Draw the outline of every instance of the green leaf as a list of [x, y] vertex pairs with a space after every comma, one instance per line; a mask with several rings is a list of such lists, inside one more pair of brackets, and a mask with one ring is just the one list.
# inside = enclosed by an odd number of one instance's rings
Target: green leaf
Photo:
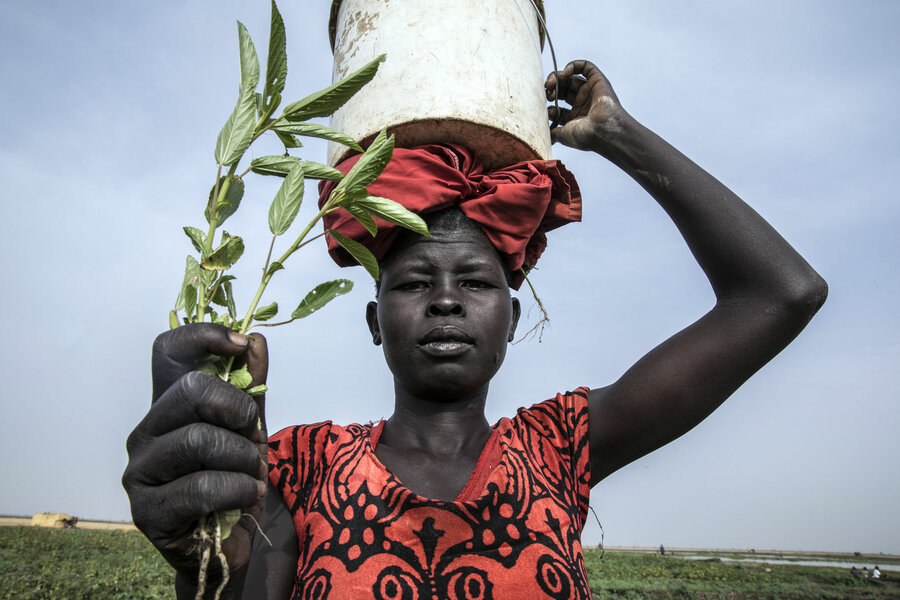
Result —
[[[216, 207], [216, 222], [215, 227], [219, 227], [229, 217], [238, 209], [244, 193], [244, 184], [242, 180], [232, 176], [229, 183], [228, 176], [222, 176], [219, 181], [219, 198]], [[206, 219], [209, 223], [211, 216], [211, 208], [215, 200], [213, 196], [216, 192], [216, 186], [213, 186], [210, 192], [209, 200], [204, 214]], [[227, 188], [223, 197], [222, 191], [227, 181], [228, 183]]]
[[281, 119], [272, 126], [272, 130], [278, 133], [286, 133], [290, 134], [323, 139], [341, 144], [349, 147], [359, 152], [363, 152], [363, 148], [350, 136], [342, 132], [320, 124], [303, 122], [293, 123], [285, 119]]
[[205, 362], [200, 365], [197, 368], [198, 371], [205, 373], [209, 375], [219, 377], [218, 366], [211, 362]]
[[289, 105], [284, 110], [284, 116], [293, 121], [301, 121], [316, 117], [330, 116], [357, 92], [361, 88], [374, 77], [380, 64], [386, 55], [382, 54], [374, 60], [338, 82]]
[[353, 282], [345, 279], [339, 279], [320, 284], [306, 295], [292, 314], [292, 319], [299, 319], [307, 317], [323, 307], [337, 296], [345, 294], [351, 291], [353, 287]]
[[268, 217], [270, 231], [277, 236], [286, 232], [295, 218], [301, 205], [304, 188], [303, 168], [298, 164], [289, 171], [271, 204]]
[[229, 373], [228, 382], [240, 389], [246, 389], [252, 381], [252, 377], [250, 374], [246, 365], [245, 365], [240, 368]]
[[199, 282], [203, 287], [208, 289], [215, 281], [217, 277], [218, 273], [215, 271], [205, 270], [201, 268], [199, 276]]
[[285, 268], [281, 262], [277, 261], [272, 261], [266, 273], [266, 275], [270, 277], [276, 272]]
[[177, 329], [180, 325], [177, 312], [176, 310], [171, 310], [169, 313], [169, 325], [170, 329]]
[[267, 306], [257, 309], [252, 318], [256, 321], [265, 321], [269, 320], [275, 316], [278, 311], [278, 307], [277, 302], [273, 302], [273, 303]]
[[299, 148], [303, 146], [301, 142], [293, 135], [291, 134], [276, 132], [277, 137], [278, 137], [286, 149]]
[[213, 312], [212, 322], [228, 327], [231, 325], [231, 318], [226, 311], [222, 314], [218, 315]]
[[229, 509], [215, 513], [218, 520], [222, 540], [227, 539], [230, 535], [234, 526], [239, 522], [242, 513], [240, 509]]
[[264, 385], [258, 385], [251, 388], [245, 390], [247, 394], [253, 397], [261, 396], [261, 395], [265, 394], [268, 390], [267, 386], [263, 384]]
[[303, 161], [304, 175], [305, 178], [314, 179], [318, 179], [334, 181], [339, 181], [344, 178], [344, 174], [340, 171], [332, 167], [329, 167], [323, 164], [311, 161]]
[[224, 270], [230, 268], [240, 257], [244, 251], [244, 245], [242, 239], [238, 236], [231, 236], [223, 231], [223, 243], [208, 256], [203, 259], [200, 265], [204, 270], [211, 271]]
[[227, 307], [227, 300], [225, 292], [221, 285], [216, 288], [215, 293], [210, 300], [213, 303], [223, 307]]
[[[201, 271], [200, 265], [193, 256], [188, 255], [186, 259], [185, 273], [180, 291], [176, 300], [175, 311], [185, 308], [189, 320], [193, 316], [197, 294], [197, 288]], [[193, 296], [189, 295], [192, 290]]]
[[346, 211], [364, 226], [373, 238], [377, 233], [377, 225], [373, 217], [367, 212], [355, 204], [350, 203], [343, 207]]
[[238, 22], [241, 82], [237, 104], [219, 134], [215, 151], [215, 160], [219, 165], [230, 166], [239, 160], [251, 142], [257, 120], [256, 103], [256, 89], [259, 79], [259, 64], [255, 48], [248, 32], [242, 23]]
[[261, 119], [265, 111], [265, 107], [262, 94], [258, 92], [254, 94], [254, 103], [258, 119]]
[[359, 243], [344, 236], [332, 229], [328, 229], [327, 232], [364, 267], [371, 276], [377, 281], [379, 278], [379, 270], [377, 260], [371, 252], [366, 247]]
[[359, 160], [341, 181], [333, 193], [342, 190], [347, 196], [363, 194], [366, 187], [380, 175], [391, 158], [394, 147], [394, 136], [387, 137], [386, 131], [382, 130]]
[[195, 312], [197, 307], [197, 300], [198, 292], [196, 287], [192, 286], [188, 286], [183, 289], [183, 301], [187, 319], [191, 322], [196, 322], [196, 316]]
[[[282, 177], [286, 176], [290, 169], [300, 163], [300, 159], [294, 156], [274, 155], [269, 155], [253, 159], [250, 165], [252, 172], [263, 175], [273, 175]], [[304, 163], [304, 176], [306, 177], [306, 163]]]
[[263, 94], [265, 109], [271, 108], [273, 102], [284, 90], [287, 72], [286, 34], [283, 20], [274, 0], [271, 2], [271, 16], [270, 33], [265, 85]]
[[193, 286], [189, 286], [183, 289], [184, 299], [184, 311], [190, 323], [196, 322], [197, 298], [197, 288]]
[[235, 303], [231, 281], [232, 277], [228, 276], [228, 280], [224, 276], [222, 285], [225, 292], [226, 300], [226, 306], [230, 317], [233, 321], [237, 319]]
[[202, 255], [203, 251], [203, 247], [205, 243], [206, 235], [202, 230], [192, 227], [185, 226], [183, 229], [185, 233], [189, 238], [196, 251]]
[[411, 230], [424, 236], [430, 236], [427, 226], [420, 216], [410, 211], [395, 201], [385, 198], [365, 195], [367, 196], [352, 196], [344, 201], [345, 206], [351, 206], [361, 209], [382, 220]]

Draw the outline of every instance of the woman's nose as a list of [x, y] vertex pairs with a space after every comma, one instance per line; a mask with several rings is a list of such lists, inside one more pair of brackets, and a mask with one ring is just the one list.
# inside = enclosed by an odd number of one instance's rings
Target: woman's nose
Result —
[[459, 296], [459, 290], [448, 286], [437, 286], [434, 290], [428, 306], [428, 314], [431, 316], [464, 316], [465, 310], [462, 302]]

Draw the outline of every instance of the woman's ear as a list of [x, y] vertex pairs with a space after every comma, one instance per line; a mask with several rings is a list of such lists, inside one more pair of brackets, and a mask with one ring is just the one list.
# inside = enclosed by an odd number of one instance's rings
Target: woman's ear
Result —
[[508, 342], [513, 342], [518, 321], [520, 317], [521, 312], [520, 303], [516, 297], [511, 297], [512, 309], [512, 313], [510, 327], [508, 337]]
[[381, 338], [377, 315], [377, 302], [371, 301], [367, 304], [366, 311], [366, 320], [375, 345], [381, 345]]

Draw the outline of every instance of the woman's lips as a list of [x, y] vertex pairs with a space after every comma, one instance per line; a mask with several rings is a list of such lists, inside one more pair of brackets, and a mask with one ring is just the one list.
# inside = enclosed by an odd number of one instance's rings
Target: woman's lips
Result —
[[452, 356], [461, 354], [467, 351], [474, 345], [474, 341], [468, 334], [458, 327], [452, 326], [440, 326], [429, 330], [420, 340], [418, 344], [426, 353], [437, 356]]

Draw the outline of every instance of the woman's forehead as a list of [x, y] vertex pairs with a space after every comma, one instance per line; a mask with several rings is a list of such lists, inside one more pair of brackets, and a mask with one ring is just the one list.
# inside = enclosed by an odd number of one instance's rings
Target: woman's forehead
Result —
[[432, 237], [417, 236], [392, 249], [385, 263], [390, 264], [406, 264], [410, 263], [451, 262], [482, 263], [486, 265], [502, 265], [500, 257], [496, 250], [482, 232], [467, 232], [437, 233]]
[[417, 234], [403, 235], [397, 240], [386, 257], [381, 262], [382, 267], [388, 274], [392, 271], [425, 270], [435, 268], [449, 268], [456, 272], [469, 271], [476, 269], [497, 269], [508, 279], [505, 262], [483, 232], [479, 229], [472, 230], [468, 228], [454, 231], [432, 231], [432, 237], [425, 237]]

